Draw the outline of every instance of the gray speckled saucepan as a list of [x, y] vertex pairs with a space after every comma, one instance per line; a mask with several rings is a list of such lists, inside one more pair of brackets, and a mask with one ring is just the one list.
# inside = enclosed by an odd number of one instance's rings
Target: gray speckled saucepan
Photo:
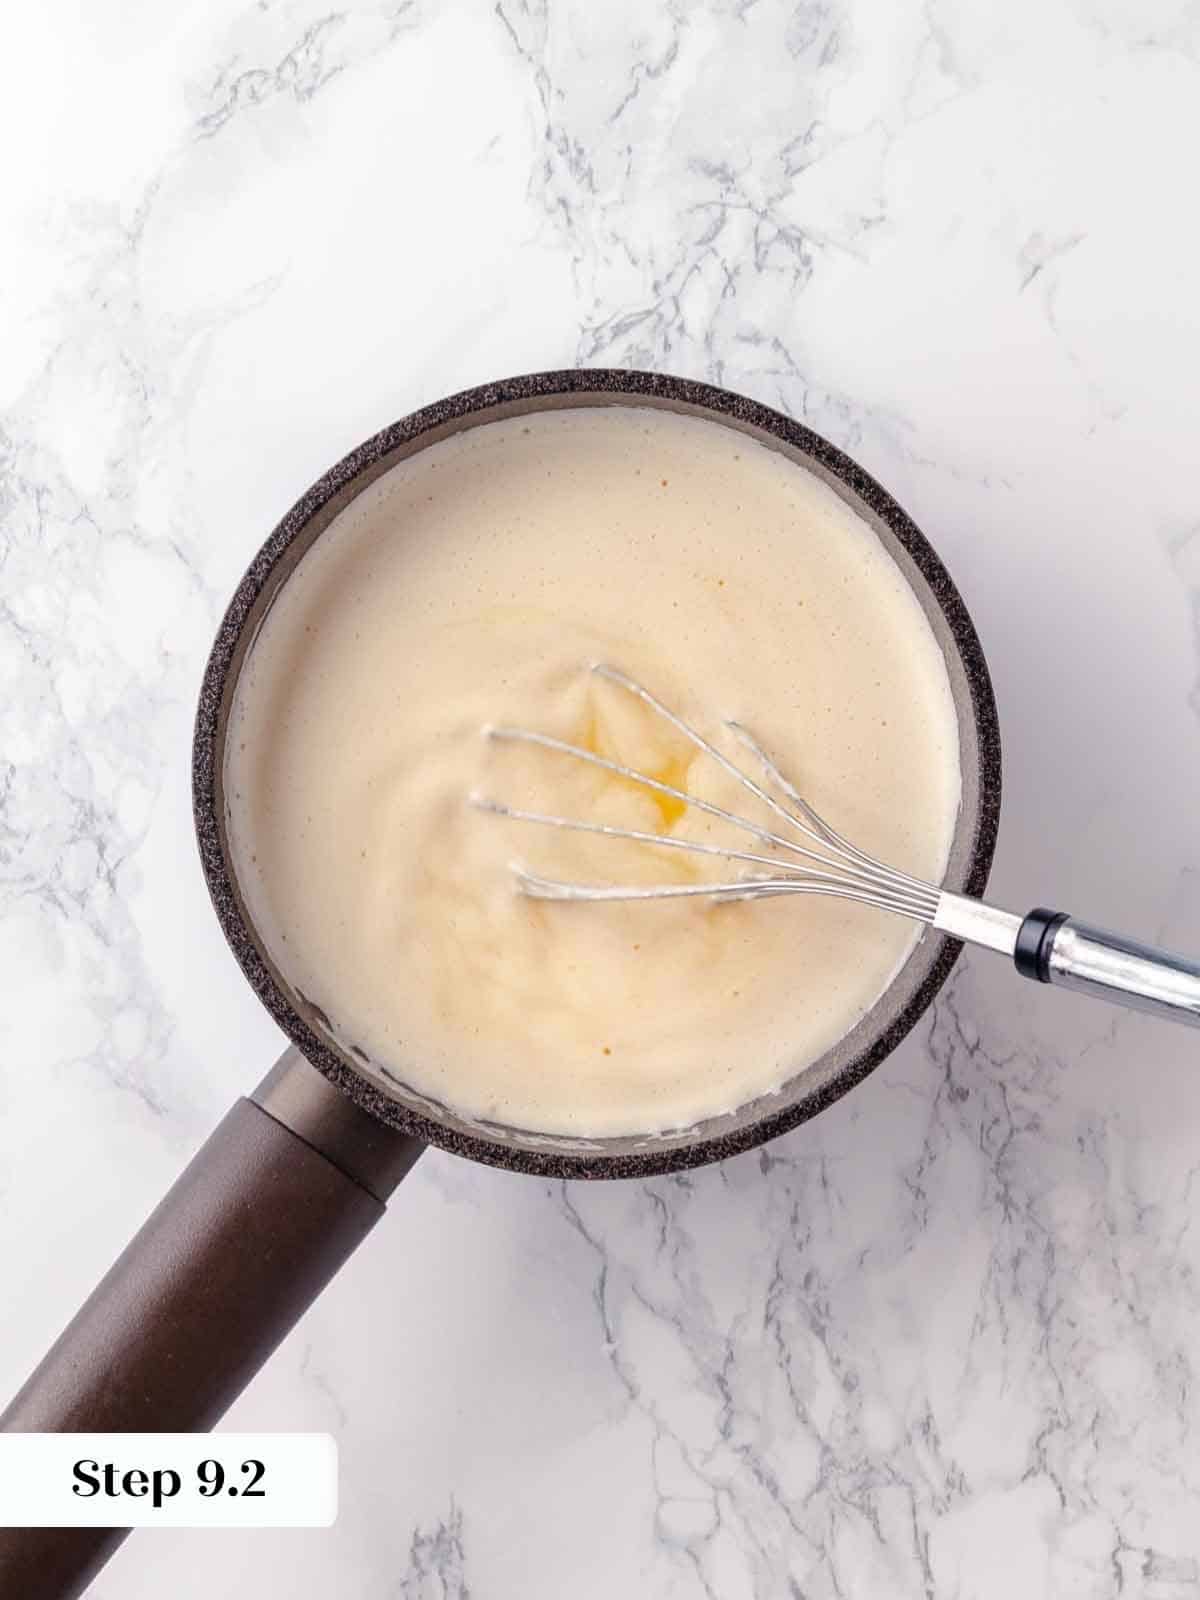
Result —
[[[454, 395], [385, 428], [334, 466], [294, 505], [255, 555], [221, 623], [201, 687], [193, 754], [194, 813], [203, 869], [221, 925], [248, 982], [293, 1043], [257, 1089], [232, 1109], [4, 1414], [0, 1426], [11, 1430], [182, 1431], [210, 1428], [381, 1214], [389, 1195], [426, 1145], [525, 1173], [564, 1178], [642, 1178], [720, 1160], [777, 1136], [824, 1109], [869, 1074], [912, 1028], [949, 974], [960, 946], [927, 929], [883, 996], [839, 1043], [774, 1093], [683, 1131], [621, 1138], [552, 1137], [466, 1118], [422, 1095], [389, 1068], [339, 1038], [328, 1017], [296, 990], [270, 958], [248, 915], [231, 862], [223, 787], [224, 744], [231, 696], [258, 625], [304, 554], [346, 505], [396, 463], [458, 431], [543, 409], [627, 405], [667, 409], [720, 422], [809, 467], [867, 521], [913, 587], [944, 654], [957, 712], [962, 766], [962, 800], [945, 886], [976, 897], [984, 890], [994, 848], [1000, 798], [1000, 747], [994, 699], [979, 640], [961, 599], [935, 551], [895, 501], [849, 457], [796, 421], [727, 390], [660, 374], [586, 368], [514, 378]], [[80, 1593], [123, 1536], [122, 1530], [0, 1530], [0, 1591], [35, 1600]]]

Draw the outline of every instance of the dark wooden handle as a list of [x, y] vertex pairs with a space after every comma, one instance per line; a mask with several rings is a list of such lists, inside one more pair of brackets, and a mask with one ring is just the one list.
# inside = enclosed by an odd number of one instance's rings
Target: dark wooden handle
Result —
[[[212, 1427], [384, 1212], [383, 1201], [261, 1106], [245, 1098], [235, 1104], [0, 1418], [4, 1432], [204, 1431]], [[0, 1529], [0, 1597], [11, 1600], [67, 1600], [80, 1594], [129, 1531], [125, 1529]], [[410, 1140], [409, 1165], [421, 1148]]]

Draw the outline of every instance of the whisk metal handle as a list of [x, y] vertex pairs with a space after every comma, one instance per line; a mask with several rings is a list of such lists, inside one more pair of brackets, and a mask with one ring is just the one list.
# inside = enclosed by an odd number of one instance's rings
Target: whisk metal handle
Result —
[[1018, 932], [1014, 954], [1016, 969], [1027, 977], [1200, 1028], [1200, 963], [1077, 921], [1067, 915], [1037, 908], [1024, 919]]

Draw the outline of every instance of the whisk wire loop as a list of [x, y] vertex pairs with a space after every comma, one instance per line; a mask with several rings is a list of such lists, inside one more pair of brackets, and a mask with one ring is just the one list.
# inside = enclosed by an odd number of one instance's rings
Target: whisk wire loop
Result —
[[534, 898], [563, 901], [638, 901], [698, 897], [719, 901], [754, 899], [782, 894], [813, 893], [870, 905], [928, 923], [934, 920], [939, 900], [939, 889], [877, 860], [833, 830], [794, 787], [759, 743], [736, 721], [725, 725], [761, 765], [766, 778], [790, 803], [784, 804], [646, 688], [615, 667], [598, 662], [592, 672], [632, 694], [712, 760], [807, 844], [631, 767], [548, 734], [503, 725], [485, 730], [496, 741], [523, 743], [590, 764], [738, 829], [786, 856], [782, 858], [729, 846], [514, 807], [478, 794], [471, 797], [477, 807], [510, 820], [643, 843], [770, 869], [767, 873], [748, 874], [732, 882], [637, 885], [567, 883], [547, 878], [515, 863], [514, 876], [519, 891]]

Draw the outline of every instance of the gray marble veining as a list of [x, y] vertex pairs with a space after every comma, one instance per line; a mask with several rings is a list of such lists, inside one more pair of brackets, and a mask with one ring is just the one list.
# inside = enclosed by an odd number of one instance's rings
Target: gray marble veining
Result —
[[[52, 1], [14, 18], [0, 69], [0, 126], [10, 158], [0, 202], [0, 867], [0, 1236], [7, 1271], [0, 1384], [13, 1388], [230, 1098], [255, 1082], [277, 1043], [212, 924], [191, 842], [186, 765], [193, 699], [211, 630], [246, 559], [293, 496], [358, 439], [419, 403], [497, 374], [582, 362], [656, 366], [725, 383], [801, 417], [855, 454], [911, 511], [945, 557], [978, 622], [997, 684], [1008, 768], [994, 897], [1019, 907], [1039, 899], [1147, 937], [1200, 949], [1200, 498], [1196, 470], [1200, 233], [1189, 189], [1200, 120], [1200, 12], [1190, 0], [1023, 0], [1004, 8], [913, 0], [712, 0], [646, 5], [558, 0], [366, 0], [330, 11], [307, 0], [149, 7]], [[234, 1411], [231, 1426], [333, 1430], [342, 1446], [342, 1515], [334, 1532], [137, 1535], [94, 1588], [98, 1600], [255, 1593], [393, 1600], [540, 1600], [622, 1594], [684, 1599], [1187, 1597], [1200, 1593], [1200, 1068], [1192, 1035], [1017, 983], [1001, 963], [970, 955], [914, 1036], [874, 1077], [811, 1125], [723, 1167], [648, 1183], [565, 1187], [424, 1157], [381, 1227]]]

